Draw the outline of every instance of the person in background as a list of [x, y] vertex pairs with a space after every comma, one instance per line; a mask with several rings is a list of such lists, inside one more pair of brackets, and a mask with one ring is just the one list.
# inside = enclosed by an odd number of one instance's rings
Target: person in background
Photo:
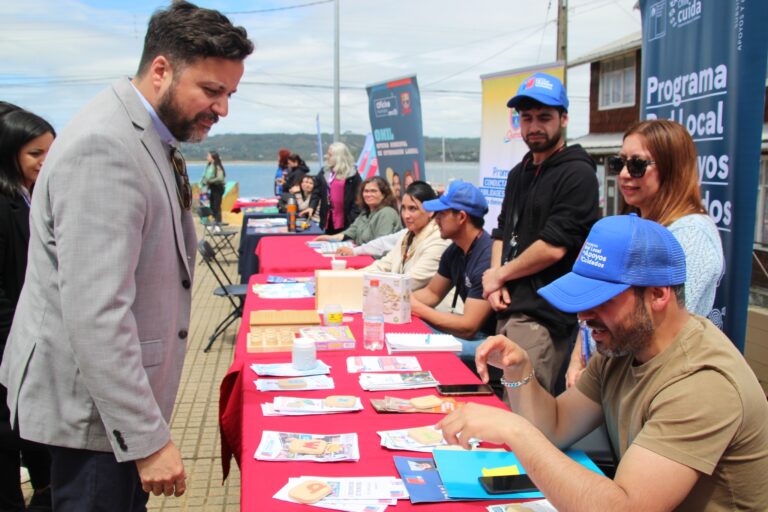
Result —
[[283, 186], [288, 170], [287, 158], [292, 152], [286, 148], [280, 148], [278, 152], [277, 168], [275, 174], [275, 183], [274, 192], [276, 197], [281, 197], [283, 190]]
[[401, 228], [400, 217], [395, 207], [396, 203], [390, 187], [383, 178], [375, 176], [365, 180], [361, 185], [357, 201], [362, 212], [348, 228], [338, 233], [331, 235], [320, 235], [314, 240], [323, 241], [332, 241], [351, 240], [358, 245], [366, 243], [376, 238], [393, 233]]
[[[0, 132], [0, 359], [4, 351], [23, 284], [27, 265], [27, 254], [30, 234], [29, 221], [29, 209], [35, 182], [55, 136], [54, 128], [45, 120], [34, 114], [6, 104], [0, 106]], [[50, 458], [46, 446], [21, 439], [12, 426], [10, 411], [6, 404], [7, 388], [0, 384], [0, 476], [0, 511], [25, 511], [24, 498], [19, 485], [20, 454], [29, 473], [34, 493], [29, 510], [51, 510], [50, 481]]]
[[359, 195], [362, 180], [355, 167], [354, 159], [347, 146], [341, 142], [335, 142], [329, 146], [325, 161], [326, 165], [318, 174], [312, 200], [310, 206], [314, 212], [319, 212], [320, 220], [320, 227], [330, 236], [348, 228], [354, 221], [360, 212], [357, 199]]
[[182, 496], [186, 489], [186, 474], [180, 449], [174, 443], [169, 426], [181, 378], [189, 336], [193, 281], [197, 248], [195, 222], [191, 215], [192, 193], [179, 142], [202, 142], [216, 122], [229, 113], [229, 103], [244, 72], [244, 60], [254, 49], [245, 29], [234, 26], [222, 13], [179, 0], [151, 14], [136, 75], [119, 79], [85, 105], [58, 135], [34, 188], [30, 214], [30, 236], [27, 270], [0, 368], [0, 382], [8, 388], [8, 408], [22, 438], [46, 444], [51, 456], [51, 493], [56, 512], [95, 510], [125, 512], [144, 511], [150, 494]]
[[483, 275], [483, 295], [490, 303], [498, 319], [496, 332], [505, 335], [528, 350], [534, 363], [537, 378], [550, 392], [563, 385], [561, 373], [568, 361], [569, 352], [577, 331], [576, 315], [560, 312], [536, 294], [536, 290], [568, 272], [592, 225], [600, 217], [598, 181], [594, 161], [579, 145], [566, 146], [564, 131], [568, 123], [568, 98], [560, 79], [544, 73], [536, 73], [524, 80], [506, 106], [520, 112], [520, 128], [523, 139], [530, 150], [509, 173], [497, 227], [491, 234], [493, 240], [491, 266]]
[[221, 205], [225, 189], [226, 179], [226, 173], [220, 157], [219, 153], [215, 151], [210, 151], [207, 156], [207, 163], [200, 181], [200, 188], [206, 187], [209, 196], [210, 206], [216, 224], [220, 225], [222, 221]]
[[414, 181], [406, 190], [402, 200], [401, 217], [407, 230], [395, 244], [393, 249], [382, 258], [361, 270], [368, 272], [389, 272], [397, 274], [404, 274], [410, 277], [410, 285], [412, 291], [418, 290], [424, 287], [437, 270], [440, 259], [449, 244], [447, 240], [441, 238], [439, 229], [433, 218], [432, 214], [423, 208], [423, 202], [434, 200], [437, 196], [430, 185], [422, 181]]
[[294, 194], [297, 204], [298, 214], [300, 217], [304, 217], [313, 222], [318, 223], [319, 221], [319, 212], [315, 212], [310, 207], [310, 203], [313, 191], [315, 187], [316, 180], [314, 176], [308, 175], [303, 175], [299, 188]]
[[287, 159], [288, 170], [283, 187], [283, 189], [293, 194], [299, 192], [303, 177], [309, 174], [309, 168], [302, 158], [297, 153], [291, 153]]
[[[461, 359], [471, 364], [474, 360], [474, 354], [480, 340], [495, 332], [495, 319], [490, 305], [482, 296], [482, 275], [490, 266], [492, 240], [483, 227], [488, 205], [481, 191], [471, 184], [458, 180], [451, 183], [447, 192], [438, 198], [424, 203], [424, 209], [433, 212], [442, 238], [452, 242], [442, 255], [436, 272], [425, 287], [411, 295], [411, 309], [413, 314], [421, 318], [440, 332], [449, 333], [461, 339], [463, 347]], [[455, 287], [451, 311], [440, 311], [434, 308], [443, 301]], [[464, 302], [463, 313], [459, 314], [454, 311], [458, 297]]]
[[393, 171], [391, 178], [391, 185], [393, 193], [398, 200], [400, 200], [402, 196], [402, 190], [401, 179], [398, 173]]
[[[575, 314], [591, 328], [598, 351], [577, 383], [555, 398], [534, 377], [534, 366], [526, 350], [503, 335], [491, 337], [477, 349], [476, 362], [483, 380], [487, 380], [488, 364], [503, 369], [509, 410], [470, 403], [448, 415], [438, 425], [447, 441], [467, 448], [472, 437], [509, 446], [536, 486], [557, 510], [582, 511], [766, 511], [768, 502], [768, 402], [756, 376], [734, 344], [708, 319], [688, 313], [685, 300], [686, 259], [681, 246], [669, 229], [633, 214], [603, 218], [594, 225], [571, 272], [538, 290], [552, 305]], [[581, 466], [561, 451], [604, 422], [619, 462], [613, 480]]]
[[407, 189], [407, 187], [411, 185], [410, 184], [414, 182], [415, 178], [412, 170], [406, 170], [404, 174], [403, 182], [403, 186]]
[[[618, 175], [619, 186], [624, 202], [623, 213], [634, 213], [668, 227], [683, 248], [687, 270], [685, 286], [686, 306], [689, 312], [702, 316], [708, 316], [714, 303], [716, 289], [724, 270], [724, 259], [721, 241], [717, 227], [702, 205], [699, 184], [696, 148], [687, 130], [677, 122], [665, 120], [652, 120], [636, 123], [625, 132], [622, 148], [619, 156], [609, 158], [606, 167], [610, 174]], [[586, 365], [583, 337], [580, 333], [572, 353], [566, 377], [566, 386], [573, 386]]]

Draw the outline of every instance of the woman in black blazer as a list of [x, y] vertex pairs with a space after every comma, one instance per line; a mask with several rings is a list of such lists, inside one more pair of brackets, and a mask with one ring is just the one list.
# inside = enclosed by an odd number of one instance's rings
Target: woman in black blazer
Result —
[[[356, 201], [362, 180], [358, 173], [351, 153], [346, 145], [340, 141], [330, 145], [326, 157], [326, 166], [321, 169], [316, 179], [316, 184], [310, 205], [313, 211], [319, 211], [320, 227], [328, 234], [334, 234], [342, 231], [349, 227], [359, 214], [360, 210]], [[332, 188], [337, 180], [343, 180], [343, 187], [339, 187], [339, 192], [343, 189], [343, 193], [336, 193]]]
[[[29, 207], [35, 182], [55, 135], [53, 127], [43, 119], [27, 111], [17, 109], [6, 113], [0, 117], [0, 355], [4, 349], [25, 277], [29, 237]], [[29, 471], [35, 494], [29, 510], [50, 510], [50, 460], [46, 449], [35, 444], [20, 439], [10, 425], [10, 414], [6, 404], [6, 388], [0, 384], [0, 475], [0, 510], [24, 510], [24, 501], [17, 478], [20, 468], [19, 450]]]

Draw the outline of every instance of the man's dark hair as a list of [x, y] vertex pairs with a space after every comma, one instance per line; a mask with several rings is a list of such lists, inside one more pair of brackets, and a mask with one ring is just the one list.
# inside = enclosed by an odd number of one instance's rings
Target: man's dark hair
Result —
[[[532, 98], [526, 97], [520, 99], [517, 105], [516, 110], [519, 112], [523, 112], [528, 110], [545, 108], [546, 107], [551, 107]], [[562, 118], [563, 113], [568, 112], [565, 108], [561, 106], [551, 106], [556, 109]]]
[[[677, 285], [670, 286], [675, 296], [677, 304], [684, 309], [686, 308], [685, 299], [685, 283]], [[638, 299], [642, 300], [646, 287], [634, 286], [631, 288], [633, 288], [635, 295]]]
[[[483, 229], [484, 225], [484, 218], [472, 215], [468, 212], [464, 211], [467, 215], [468, 220], [472, 225], [478, 229]], [[464, 210], [450, 209], [451, 212], [455, 214]]]
[[151, 62], [159, 55], [165, 56], [177, 70], [199, 59], [214, 57], [242, 61], [253, 52], [254, 44], [248, 39], [245, 28], [233, 25], [227, 17], [215, 10], [200, 8], [193, 4], [182, 0], [176, 1], [167, 9], [155, 11], [150, 20], [144, 42], [144, 47], [137, 74], [141, 76], [146, 72]]

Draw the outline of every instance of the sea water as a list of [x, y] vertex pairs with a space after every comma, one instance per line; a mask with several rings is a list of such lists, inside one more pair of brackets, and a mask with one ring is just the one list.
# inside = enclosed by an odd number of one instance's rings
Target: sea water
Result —
[[[276, 168], [276, 162], [228, 162], [224, 163], [228, 181], [235, 181], [239, 183], [239, 195], [244, 197], [255, 196], [261, 197], [274, 195], [274, 180]], [[478, 185], [479, 180], [479, 162], [426, 162], [427, 180], [434, 186], [447, 186], [452, 180], [459, 179]], [[205, 164], [201, 162], [188, 162], [188, 174], [192, 182], [199, 182], [202, 175]], [[320, 165], [316, 162], [307, 162], [312, 174], [317, 174]]]

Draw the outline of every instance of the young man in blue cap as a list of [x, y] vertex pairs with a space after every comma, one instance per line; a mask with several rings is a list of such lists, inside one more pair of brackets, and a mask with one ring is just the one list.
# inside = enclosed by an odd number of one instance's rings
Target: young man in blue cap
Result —
[[[537, 486], [558, 510], [680, 510], [703, 511], [742, 510], [768, 510], [768, 403], [758, 381], [737, 348], [707, 319], [689, 314], [685, 307], [685, 259], [681, 246], [665, 227], [633, 215], [608, 217], [595, 224], [570, 273], [539, 290], [540, 295], [563, 311], [576, 313], [588, 326], [598, 349], [576, 385], [554, 399], [534, 378], [534, 367], [526, 351], [503, 335], [490, 338], [477, 349], [476, 358], [479, 373], [487, 380], [487, 364], [502, 368], [508, 391], [507, 398], [512, 412], [470, 403], [438, 424], [449, 443], [467, 445], [470, 437], [508, 445]], [[560, 451], [604, 422], [619, 463], [613, 481], [578, 465]]]
[[[495, 323], [490, 305], [482, 296], [482, 274], [490, 265], [492, 239], [483, 229], [485, 215], [488, 211], [488, 205], [482, 193], [472, 184], [458, 180], [451, 183], [448, 190], [437, 199], [424, 202], [422, 206], [427, 211], [436, 212], [435, 219], [442, 238], [453, 242], [445, 251], [441, 257], [437, 273], [432, 277], [427, 286], [411, 294], [411, 309], [413, 314], [420, 317], [438, 330], [451, 334], [463, 339], [464, 348], [463, 355], [473, 362], [475, 349], [479, 344], [479, 333], [485, 336], [494, 333]], [[448, 294], [455, 287], [450, 313], [434, 309]], [[463, 300], [463, 314], [453, 312], [459, 297]]]
[[568, 272], [592, 224], [599, 218], [598, 187], [594, 162], [579, 145], [566, 146], [564, 132], [568, 119], [568, 99], [561, 82], [555, 77], [542, 73], [536, 73], [524, 81], [507, 106], [520, 112], [522, 136], [530, 151], [508, 175], [504, 199], [496, 228], [492, 233], [493, 243], [491, 267], [483, 276], [484, 294], [499, 318], [496, 332], [513, 339], [528, 351], [534, 363], [539, 381], [550, 391], [554, 391], [562, 367], [568, 358], [569, 344], [574, 339], [577, 325], [575, 316], [558, 311], [537, 295], [536, 290]]

